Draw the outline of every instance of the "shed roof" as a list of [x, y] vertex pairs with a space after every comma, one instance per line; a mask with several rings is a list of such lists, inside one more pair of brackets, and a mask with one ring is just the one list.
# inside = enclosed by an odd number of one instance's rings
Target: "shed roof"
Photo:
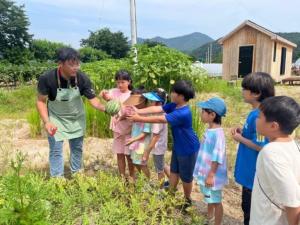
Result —
[[246, 26], [249, 26], [265, 34], [271, 38], [271, 40], [273, 40], [281, 42], [294, 48], [298, 47], [297, 46], [296, 44], [284, 38], [269, 30], [249, 20], [246, 20], [236, 28], [228, 34], [220, 39], [218, 42], [222, 45], [224, 41], [231, 37], [232, 35]]

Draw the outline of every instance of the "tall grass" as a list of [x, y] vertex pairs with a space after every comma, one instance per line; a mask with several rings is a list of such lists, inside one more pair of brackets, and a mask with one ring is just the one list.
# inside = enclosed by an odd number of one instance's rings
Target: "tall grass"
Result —
[[202, 76], [198, 78], [194, 84], [195, 87], [198, 93], [219, 93], [223, 95], [223, 97], [229, 97], [233, 98], [238, 101], [242, 100], [241, 90], [239, 85], [235, 86], [233, 85], [229, 85], [227, 81], [225, 80], [220, 79], [216, 78], [211, 78], [207, 76]]
[[30, 136], [34, 138], [35, 138], [41, 135], [41, 132], [42, 128], [40, 116], [37, 110], [33, 110], [32, 112], [28, 114], [27, 119], [28, 122], [30, 126]]
[[4, 89], [0, 89], [0, 118], [26, 118], [27, 113], [28, 113], [35, 107], [36, 91], [36, 87], [34, 86], [21, 86], [17, 88], [10, 90]]
[[192, 101], [191, 104], [192, 116], [192, 120], [193, 128], [195, 131], [198, 137], [201, 138], [203, 136], [205, 129], [206, 126], [205, 125], [201, 120], [200, 111], [198, 107], [196, 105], [196, 101]]
[[89, 101], [85, 101], [86, 119], [87, 124], [87, 128], [86, 135], [95, 137], [104, 138], [110, 138], [112, 137], [112, 133], [110, 129], [109, 130], [110, 120], [110, 116], [102, 112], [100, 112], [94, 109], [88, 102]]

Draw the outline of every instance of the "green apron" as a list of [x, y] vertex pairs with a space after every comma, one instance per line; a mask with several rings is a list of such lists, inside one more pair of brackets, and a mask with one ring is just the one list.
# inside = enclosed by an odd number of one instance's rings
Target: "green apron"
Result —
[[57, 69], [58, 86], [56, 99], [53, 101], [48, 101], [48, 113], [50, 121], [57, 126], [57, 130], [54, 136], [56, 141], [61, 141], [67, 139], [67, 140], [76, 138], [84, 136], [86, 128], [86, 120], [84, 106], [79, 89], [77, 85], [77, 75], [75, 81], [75, 87], [71, 87], [70, 82], [67, 88], [61, 88], [61, 84], [59, 74]]

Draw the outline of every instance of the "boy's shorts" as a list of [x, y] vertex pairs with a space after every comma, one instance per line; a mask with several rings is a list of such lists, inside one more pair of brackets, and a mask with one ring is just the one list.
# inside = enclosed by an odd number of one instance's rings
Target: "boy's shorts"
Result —
[[[147, 165], [147, 162], [143, 161], [143, 157], [145, 150], [145, 144], [143, 143], [137, 143], [139, 142], [135, 143], [129, 146], [130, 151], [131, 150], [131, 154], [129, 155], [131, 155], [132, 163], [136, 165]], [[134, 148], [132, 149], [130, 148]]]
[[132, 163], [136, 165], [147, 165], [147, 162], [145, 162], [142, 160], [143, 156], [143, 154], [138, 154], [136, 151], [132, 150], [130, 155], [132, 160]]
[[207, 187], [203, 185], [200, 185], [200, 190], [201, 192], [204, 196], [204, 202], [208, 204], [219, 203], [223, 202], [222, 201], [222, 190], [212, 190], [212, 189]]
[[157, 173], [161, 173], [164, 172], [164, 155], [154, 155], [153, 153], [153, 159], [155, 168]]
[[182, 181], [186, 183], [191, 183], [193, 180], [193, 173], [195, 165], [197, 159], [198, 151], [190, 155], [184, 156], [178, 156], [174, 150], [173, 149], [172, 153], [170, 169], [172, 173], [180, 174], [179, 175], [179, 176]]

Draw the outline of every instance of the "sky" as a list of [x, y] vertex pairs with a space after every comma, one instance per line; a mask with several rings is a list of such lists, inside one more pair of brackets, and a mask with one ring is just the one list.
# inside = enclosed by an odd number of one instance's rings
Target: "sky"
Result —
[[[200, 32], [208, 35], [214, 39], [218, 39], [228, 33], [245, 20], [249, 19], [274, 32], [300, 32], [300, 15], [299, 11], [300, 5], [300, 0], [193, 0], [136, 0], [137, 14], [137, 27], [138, 37], [147, 38], [158, 36], [167, 38], [179, 36], [195, 32]], [[31, 24], [29, 31], [33, 34], [35, 39], [47, 39], [53, 41], [66, 43], [76, 48], [80, 47], [80, 39], [89, 37], [89, 31], [94, 31], [106, 27], [110, 28], [113, 31], [121, 31], [128, 37], [130, 37], [130, 17], [129, 0], [13, 0], [19, 5], [24, 3], [26, 12]]]

